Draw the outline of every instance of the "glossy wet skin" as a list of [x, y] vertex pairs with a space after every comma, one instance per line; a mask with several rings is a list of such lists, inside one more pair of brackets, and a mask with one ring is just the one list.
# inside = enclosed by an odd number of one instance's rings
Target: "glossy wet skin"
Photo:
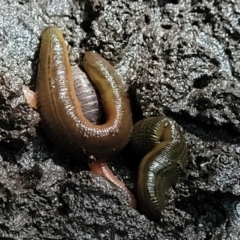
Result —
[[99, 92], [103, 107], [101, 114], [105, 113], [105, 123], [100, 125], [98, 120], [99, 106], [97, 97], [88, 79], [85, 74], [76, 66], [70, 68], [67, 49], [61, 31], [53, 26], [44, 30], [41, 36], [41, 45], [36, 94], [23, 86], [23, 91], [28, 102], [33, 108], [37, 108], [40, 112], [43, 127], [46, 133], [56, 146], [63, 149], [67, 149], [81, 161], [83, 156], [87, 156], [90, 161], [89, 166], [92, 171], [98, 173], [128, 193], [132, 207], [136, 208], [136, 202], [135, 198], [122, 181], [116, 178], [112, 172], [108, 167], [106, 160], [114, 155], [126, 145], [130, 136], [132, 129], [132, 118], [125, 85], [120, 79], [112, 66], [95, 52], [86, 52], [84, 59], [84, 65], [93, 83]]
[[[86, 71], [98, 90], [105, 115], [105, 122], [99, 125], [96, 116], [91, 119], [85, 114], [88, 109], [81, 101], [87, 95], [78, 94], [76, 86], [72, 78], [72, 71], [69, 62], [67, 49], [61, 32], [56, 28], [48, 28], [41, 34], [41, 40], [40, 61], [38, 73], [37, 87], [38, 107], [46, 133], [56, 145], [68, 149], [70, 153], [76, 155], [81, 159], [83, 155], [87, 156], [91, 163], [89, 165], [92, 171], [100, 174], [127, 192], [131, 198], [131, 203], [134, 208], [136, 205], [135, 197], [128, 191], [124, 184], [116, 178], [108, 167], [105, 161], [113, 156], [127, 144], [132, 130], [132, 120], [130, 107], [125, 87], [112, 66], [95, 52], [87, 52], [84, 58], [84, 67]], [[180, 175], [179, 169], [186, 165], [187, 157], [187, 149], [185, 141], [177, 124], [172, 120], [163, 115], [161, 116], [144, 119], [135, 125], [131, 140], [131, 144], [136, 152], [144, 156], [139, 167], [138, 182], [138, 196], [142, 212], [151, 220], [159, 220], [161, 211], [165, 208], [166, 198], [165, 193], [177, 180]], [[95, 116], [98, 110], [95, 104], [96, 98], [92, 95], [92, 90], [86, 89], [87, 92], [91, 92], [90, 102], [94, 102], [93, 109]], [[74, 78], [77, 78], [78, 70], [73, 71]], [[81, 88], [81, 92], [85, 92], [85, 88]]]
[[105, 123], [98, 125], [91, 123], [83, 114], [80, 103], [77, 98], [72, 78], [72, 74], [68, 56], [68, 52], [61, 31], [56, 28], [51, 27], [44, 30], [41, 36], [40, 61], [38, 70], [37, 89], [37, 103], [40, 113], [44, 129], [53, 142], [67, 149], [76, 156], [82, 157], [83, 155], [88, 156], [91, 161], [104, 161], [110, 158], [120, 151], [128, 142], [132, 129], [132, 118], [129, 101], [127, 95], [126, 87], [121, 80], [112, 66], [98, 54], [95, 52], [86, 52], [83, 61], [84, 68], [98, 90], [106, 119]]
[[165, 208], [166, 200], [166, 193], [171, 186], [176, 182], [181, 175], [181, 168], [185, 167], [188, 158], [186, 142], [177, 124], [173, 120], [163, 115], [158, 117], [152, 117], [144, 119], [135, 124], [131, 140], [131, 144], [136, 153], [140, 154], [143, 158], [141, 161], [138, 173], [138, 180], [137, 184], [138, 190], [138, 199], [142, 211], [150, 220], [159, 220], [161, 211]]

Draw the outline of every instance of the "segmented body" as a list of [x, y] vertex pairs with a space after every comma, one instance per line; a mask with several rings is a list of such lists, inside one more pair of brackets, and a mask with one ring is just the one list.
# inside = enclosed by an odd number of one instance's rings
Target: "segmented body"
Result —
[[186, 164], [188, 155], [186, 143], [177, 123], [163, 115], [158, 117], [150, 117], [142, 120], [135, 124], [134, 127], [131, 140], [131, 144], [136, 153], [144, 156], [140, 164], [138, 175], [138, 197], [141, 209], [148, 218], [154, 220], [158, 220], [161, 212], [164, 209], [166, 201], [166, 192], [177, 180], [181, 173], [180, 168], [184, 168]]
[[127, 144], [132, 130], [132, 117], [126, 87], [117, 74], [114, 68], [96, 52], [86, 52], [83, 61], [83, 65], [88, 75], [94, 84], [99, 93], [100, 99], [103, 109], [105, 122], [101, 124], [94, 124], [84, 116], [81, 104], [78, 100], [72, 77], [72, 73], [69, 61], [67, 48], [62, 34], [60, 30], [54, 27], [49, 27], [42, 32], [41, 37], [40, 60], [38, 71], [37, 88], [38, 107], [44, 128], [50, 139], [61, 147], [69, 150], [72, 154], [83, 157], [83, 155], [87, 156], [90, 161], [105, 161], [113, 156]]
[[71, 67], [72, 71], [72, 75], [74, 83], [74, 87], [78, 101], [81, 103], [81, 106], [84, 117], [94, 124], [100, 124], [102, 119], [102, 109], [100, 103], [100, 101], [94, 88], [86, 74], [77, 66], [73, 66], [74, 67]]
[[[65, 148], [78, 157], [87, 156], [89, 160], [105, 161], [113, 156], [127, 144], [132, 130], [132, 116], [125, 86], [111, 65], [95, 52], [86, 52], [83, 63], [88, 76], [92, 81], [98, 92], [104, 115], [104, 122], [99, 121], [99, 105], [94, 89], [87, 82], [86, 76], [80, 77], [78, 69], [71, 69], [68, 57], [68, 52], [61, 31], [56, 28], [50, 27], [42, 32], [41, 39], [40, 60], [38, 73], [37, 88], [38, 107], [44, 128], [50, 139], [64, 149]], [[144, 155], [139, 168], [138, 185], [138, 196], [142, 212], [150, 219], [155, 220], [159, 219], [161, 211], [165, 208], [166, 192], [178, 178], [181, 174], [180, 168], [186, 166], [187, 156], [187, 147], [182, 134], [177, 124], [172, 120], [163, 115], [145, 119], [135, 125], [132, 137], [131, 144], [137, 153]], [[127, 191], [126, 189], [108, 174], [104, 173], [107, 168], [104, 164], [90, 164], [92, 169], [96, 167], [100, 174], [107, 175], [110, 180]]]

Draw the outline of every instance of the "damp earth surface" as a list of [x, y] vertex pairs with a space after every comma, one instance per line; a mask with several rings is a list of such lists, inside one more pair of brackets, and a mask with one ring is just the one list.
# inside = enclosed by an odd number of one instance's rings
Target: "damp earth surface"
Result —
[[[76, 1], [72, 0], [58, 1], [12, 1], [2, 0], [0, 12], [0, 195], [0, 238], [6, 239], [239, 239], [240, 235], [240, 52], [240, 3], [236, 0], [219, 0], [139, 1], [117, 0], [109, 1], [97, 0]], [[57, 26], [63, 31], [69, 50], [71, 65], [80, 64], [85, 51], [94, 50], [114, 65], [122, 79], [128, 84], [134, 121], [150, 116], [156, 116], [162, 113], [174, 119], [182, 128], [189, 150], [189, 160], [182, 179], [167, 192], [169, 199], [159, 221], [155, 222], [149, 221], [141, 212], [130, 207], [128, 198], [125, 193], [98, 175], [89, 172], [87, 165], [79, 159], [74, 159], [51, 144], [41, 128], [40, 115], [27, 104], [22, 91], [23, 84], [35, 91], [38, 62], [39, 46], [39, 38], [42, 31], [46, 26]], [[109, 163], [117, 176], [124, 181], [132, 192], [136, 194], [137, 171], [140, 159], [127, 147]]]

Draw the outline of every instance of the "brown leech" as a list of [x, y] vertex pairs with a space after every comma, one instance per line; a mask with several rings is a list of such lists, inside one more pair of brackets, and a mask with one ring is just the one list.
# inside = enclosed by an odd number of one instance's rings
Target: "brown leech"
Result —
[[135, 152], [145, 157], [141, 161], [138, 173], [138, 181], [137, 185], [138, 191], [138, 199], [142, 211], [150, 220], [159, 220], [161, 211], [165, 208], [166, 196], [166, 192], [177, 180], [181, 176], [181, 172], [180, 168], [184, 168], [186, 164], [188, 156], [186, 143], [177, 123], [163, 115], [158, 117], [150, 117], [142, 120], [135, 124], [130, 142]]
[[41, 35], [41, 44], [36, 93], [37, 93], [37, 106], [40, 112], [44, 130], [51, 140], [62, 147], [67, 149], [79, 157], [87, 155], [91, 162], [96, 161], [101, 161], [89, 164], [90, 168], [99, 173], [130, 194], [132, 206], [136, 208], [136, 202], [133, 196], [125, 186], [116, 178], [108, 167], [105, 161], [113, 156], [127, 144], [132, 130], [132, 117], [126, 87], [117, 74], [114, 68], [98, 54], [94, 52], [87, 52], [84, 57], [83, 65], [88, 75], [97, 89], [99, 93], [106, 121], [100, 125], [95, 124], [85, 117], [85, 112], [82, 111], [81, 102], [79, 102], [72, 77], [72, 73], [68, 57], [68, 53], [63, 36], [60, 30], [54, 27], [47, 27]]
[[95, 125], [85, 118], [82, 112], [81, 105], [76, 96], [76, 92], [74, 88], [71, 69], [68, 57], [68, 52], [61, 31], [56, 28], [51, 27], [44, 30], [41, 36], [40, 63], [39, 64], [37, 86], [37, 102], [44, 128], [49, 137], [55, 142], [68, 149], [76, 155], [81, 156], [85, 154], [92, 160], [106, 160], [113, 156], [127, 144], [132, 128], [132, 119], [129, 102], [126, 89], [123, 83], [112, 66], [98, 54], [94, 52], [87, 52], [84, 57], [83, 63], [84, 67], [100, 94], [100, 98], [105, 116], [106, 122], [101, 125]]

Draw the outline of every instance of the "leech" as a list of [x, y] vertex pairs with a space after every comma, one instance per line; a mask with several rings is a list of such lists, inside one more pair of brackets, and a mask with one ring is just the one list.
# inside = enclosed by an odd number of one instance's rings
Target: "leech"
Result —
[[[40, 60], [38, 69], [37, 92], [37, 107], [35, 102], [31, 98], [36, 99], [34, 94], [30, 94], [24, 87], [23, 91], [29, 104], [40, 112], [43, 127], [46, 133], [53, 142], [62, 148], [69, 150], [70, 153], [80, 158], [85, 155], [92, 161], [99, 159], [102, 161], [109, 159], [121, 150], [128, 142], [132, 129], [132, 118], [129, 100], [127, 96], [126, 87], [117, 74], [114, 68], [108, 62], [95, 52], [86, 52], [83, 62], [85, 70], [97, 89], [99, 93], [106, 121], [102, 123], [95, 119], [94, 113], [90, 120], [87, 115], [89, 114], [88, 103], [84, 94], [93, 92], [87, 88], [88, 84], [86, 81], [79, 84], [74, 83], [73, 78], [80, 78], [77, 69], [73, 70], [70, 65], [68, 57], [68, 51], [62, 33], [58, 28], [52, 27], [47, 27], [41, 35], [41, 39]], [[131, 199], [132, 207], [136, 206], [136, 200], [123, 183], [116, 178], [108, 167], [106, 163], [94, 163], [90, 165], [93, 170], [106, 178], [128, 193]], [[92, 94], [90, 98], [96, 110], [96, 105]]]
[[99, 174], [110, 181], [111, 182], [126, 192], [130, 196], [131, 206], [134, 208], [136, 208], [136, 200], [132, 193], [130, 192], [124, 183], [117, 178], [116, 177], [113, 173], [108, 166], [109, 165], [105, 162], [96, 162], [88, 164], [91, 170], [92, 171]]
[[132, 137], [130, 143], [135, 152], [143, 157], [139, 166], [137, 187], [138, 189], [138, 199], [141, 210], [150, 220], [159, 220], [161, 215], [161, 211], [165, 208], [167, 197], [166, 193], [171, 186], [178, 180], [182, 173], [181, 171], [186, 165], [188, 157], [188, 152], [185, 140], [179, 126], [171, 119], [163, 115], [156, 117], [150, 117], [137, 122], [134, 126]]

